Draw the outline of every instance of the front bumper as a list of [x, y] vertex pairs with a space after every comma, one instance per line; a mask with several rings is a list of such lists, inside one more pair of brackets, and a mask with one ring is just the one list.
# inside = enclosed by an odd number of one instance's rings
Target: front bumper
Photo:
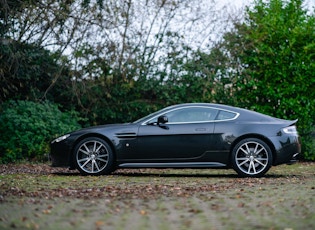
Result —
[[50, 152], [49, 156], [51, 161], [51, 166], [54, 167], [70, 167], [71, 161], [71, 147], [68, 141], [66, 140], [64, 141], [51, 143], [50, 148]]

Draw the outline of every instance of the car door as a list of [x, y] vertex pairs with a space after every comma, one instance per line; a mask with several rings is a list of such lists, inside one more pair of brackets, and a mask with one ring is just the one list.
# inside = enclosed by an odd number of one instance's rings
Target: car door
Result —
[[142, 159], [146, 161], [155, 160], [153, 161], [160, 160], [191, 160], [200, 158], [209, 148], [214, 127], [214, 120], [218, 111], [207, 107], [195, 106], [191, 107], [176, 109], [159, 115], [159, 116], [164, 115], [168, 120], [165, 124], [158, 124], [157, 120], [158, 116], [140, 125], [137, 136], [137, 150], [133, 157], [138, 159]]

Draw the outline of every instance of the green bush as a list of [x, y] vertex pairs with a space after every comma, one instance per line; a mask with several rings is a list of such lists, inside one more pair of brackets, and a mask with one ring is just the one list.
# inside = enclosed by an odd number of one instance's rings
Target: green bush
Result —
[[305, 160], [315, 161], [315, 127], [313, 127], [311, 133], [305, 136], [304, 139], [301, 140], [303, 141], [302, 144], [303, 156]]
[[73, 111], [69, 112], [62, 112], [59, 110], [57, 105], [47, 102], [43, 103], [37, 103], [29, 101], [13, 101], [12, 100], [2, 104], [0, 118], [0, 131], [1, 135], [0, 142], [0, 163], [15, 162], [19, 160], [43, 160], [45, 157], [49, 150], [49, 141], [53, 138], [70, 131], [80, 128], [78, 121], [80, 120], [77, 113]]

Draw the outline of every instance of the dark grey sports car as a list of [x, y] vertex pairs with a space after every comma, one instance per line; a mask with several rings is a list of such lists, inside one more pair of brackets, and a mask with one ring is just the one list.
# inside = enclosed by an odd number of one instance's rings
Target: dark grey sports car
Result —
[[296, 162], [296, 157], [301, 151], [296, 125], [297, 120], [291, 121], [279, 119], [248, 110], [225, 105], [202, 103], [192, 103], [171, 106], [149, 115], [132, 123], [97, 126], [83, 129], [67, 134], [56, 139], [51, 142], [51, 153], [52, 167], [68, 167], [72, 169], [77, 169], [84, 175], [95, 175], [108, 174], [117, 168], [140, 168], [144, 167], [159, 168], [233, 168], [240, 176], [253, 177], [263, 176], [273, 165]]

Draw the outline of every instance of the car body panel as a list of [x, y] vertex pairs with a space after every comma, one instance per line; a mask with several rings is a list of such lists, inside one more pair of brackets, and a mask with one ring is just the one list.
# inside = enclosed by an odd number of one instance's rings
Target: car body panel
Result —
[[173, 124], [167, 125], [167, 129], [157, 126], [143, 125], [139, 127], [137, 138], [137, 152], [133, 154], [133, 158], [144, 159], [159, 159], [180, 160], [200, 158], [209, 148], [214, 127], [213, 123], [201, 123], [197, 124]]

